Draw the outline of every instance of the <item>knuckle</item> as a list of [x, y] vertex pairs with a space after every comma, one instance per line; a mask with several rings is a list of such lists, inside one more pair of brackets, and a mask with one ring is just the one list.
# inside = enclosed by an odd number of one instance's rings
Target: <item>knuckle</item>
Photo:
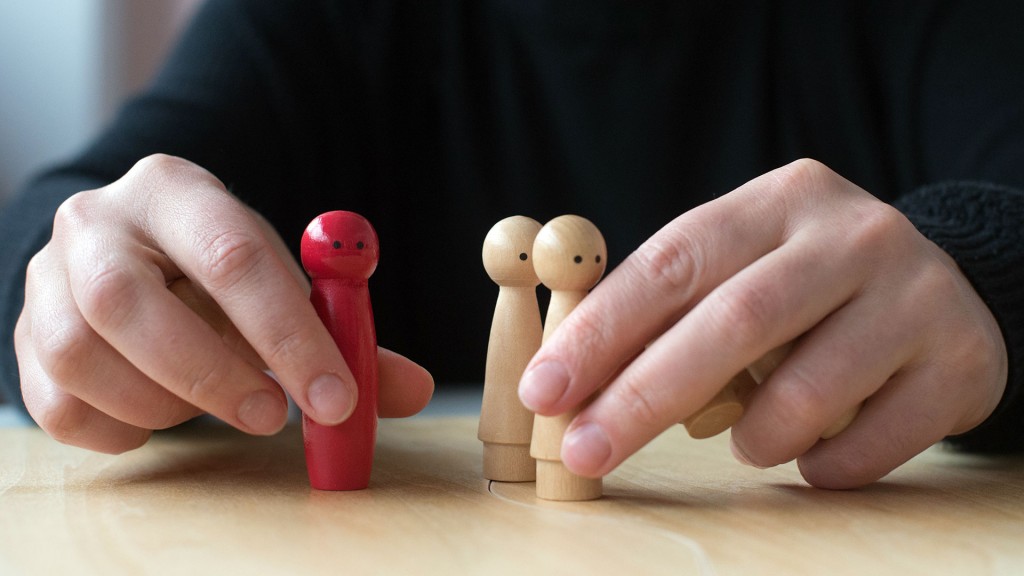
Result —
[[78, 445], [89, 416], [90, 407], [75, 398], [61, 395], [63, 396], [52, 397], [44, 403], [26, 402], [26, 407], [33, 418], [44, 431], [55, 440], [63, 444], [72, 445]]
[[601, 317], [583, 309], [578, 309], [558, 326], [558, 331], [567, 337], [560, 340], [570, 344], [575, 350], [584, 352], [605, 351], [610, 349], [610, 335]]
[[52, 388], [40, 381], [35, 381], [31, 375], [22, 379], [25, 406], [29, 414], [44, 432], [57, 441], [63, 444], [109, 453], [119, 453], [136, 448], [145, 443], [149, 436], [148, 430], [137, 429], [132, 433], [127, 433], [130, 429], [119, 422], [111, 419], [80, 399]]
[[224, 384], [227, 380], [223, 363], [211, 362], [198, 362], [185, 368], [182, 378], [184, 384], [183, 389], [183, 399], [188, 402], [199, 407], [208, 406], [222, 395]]
[[771, 384], [775, 388], [774, 399], [774, 407], [780, 421], [785, 422], [787, 427], [794, 430], [818, 430], [822, 427], [826, 404], [825, 396], [813, 380], [798, 368], [787, 370], [782, 381], [777, 380]]
[[858, 211], [855, 225], [849, 232], [850, 245], [865, 254], [871, 255], [886, 254], [906, 247], [904, 240], [912, 237], [906, 233], [916, 231], [903, 214], [891, 206], [882, 202], [872, 201], [866, 207]]
[[203, 283], [215, 291], [229, 290], [243, 281], [259, 268], [266, 254], [261, 242], [250, 233], [239, 230], [228, 230], [215, 235], [200, 248], [199, 274], [203, 277]]
[[47, 263], [48, 257], [48, 247], [44, 248], [32, 256], [26, 266], [26, 291], [27, 295], [32, 292], [31, 287], [33, 283], [45, 277], [48, 267]]
[[[936, 295], [957, 295], [965, 293], [966, 283], [959, 279], [954, 271], [939, 263], [935, 263], [923, 266], [914, 271], [912, 290], [917, 294], [932, 298]], [[963, 335], [968, 339], [970, 334]]]
[[297, 357], [302, 356], [304, 351], [311, 349], [311, 339], [305, 330], [294, 326], [289, 326], [277, 333], [273, 338], [265, 359], [268, 364], [277, 366], [290, 364], [296, 361]]
[[125, 185], [112, 187], [111, 191], [119, 191], [123, 194], [132, 194], [147, 190], [183, 190], [196, 186], [210, 187], [225, 192], [223, 184], [217, 177], [201, 167], [182, 158], [165, 154], [153, 154], [138, 161], [118, 183]]
[[660, 427], [663, 419], [661, 405], [657, 398], [653, 394], [649, 387], [643, 385], [639, 380], [632, 378], [624, 378], [612, 388], [617, 396], [617, 402], [625, 411], [626, 417], [625, 421], [630, 423], [630, 428], [635, 426], [641, 429], [656, 429]]
[[1006, 346], [1001, 334], [998, 330], [986, 330], [978, 328], [973, 330], [966, 330], [966, 340], [959, 348], [957, 356], [961, 366], [966, 366], [970, 374], [981, 375], [991, 381], [996, 381], [1001, 385], [1005, 385], [1008, 373], [1008, 363]]
[[136, 278], [125, 268], [110, 262], [100, 262], [81, 283], [76, 295], [77, 303], [82, 313], [90, 324], [97, 327], [114, 330], [123, 325], [132, 314], [139, 300], [139, 285]]
[[664, 230], [646, 242], [633, 255], [631, 262], [634, 273], [644, 285], [652, 286], [665, 293], [691, 292], [696, 285], [704, 266], [702, 257], [704, 253], [694, 239], [679, 232]]
[[[985, 330], [968, 328], [958, 332], [956, 336], [947, 339], [943, 350], [931, 353], [935, 360], [937, 376], [933, 381], [940, 389], [936, 392], [951, 397], [960, 396], [961, 413], [957, 417], [959, 421], [954, 423], [953, 433], [959, 433], [973, 428], [985, 421], [995, 410], [1003, 395], [1007, 381], [1008, 363], [1003, 340], [997, 335]], [[981, 384], [964, 388], [967, 381]], [[966, 395], [963, 390], [970, 390]]]
[[782, 190], [800, 190], [818, 186], [825, 180], [831, 178], [834, 172], [824, 164], [816, 160], [808, 158], [800, 158], [778, 169], [774, 173], [778, 187]]
[[60, 204], [54, 214], [53, 227], [53, 236], [58, 238], [80, 229], [89, 219], [90, 211], [88, 207], [90, 202], [91, 192], [78, 192], [70, 197]]
[[723, 335], [736, 350], [743, 350], [767, 341], [767, 334], [775, 323], [774, 306], [773, 301], [768, 290], [760, 289], [748, 285], [734, 278], [730, 283], [721, 287], [710, 294], [705, 300], [708, 320], [714, 325], [710, 329]]
[[129, 173], [134, 175], [137, 174], [147, 178], [152, 177], [163, 178], [176, 173], [182, 170], [191, 170], [193, 164], [181, 158], [161, 153], [156, 153], [144, 157], [138, 161], [131, 169]]
[[65, 321], [58, 325], [34, 324], [32, 333], [39, 363], [57, 386], [63, 389], [74, 389], [74, 385], [83, 374], [89, 372], [85, 367], [92, 355], [93, 348], [92, 331], [84, 322]]

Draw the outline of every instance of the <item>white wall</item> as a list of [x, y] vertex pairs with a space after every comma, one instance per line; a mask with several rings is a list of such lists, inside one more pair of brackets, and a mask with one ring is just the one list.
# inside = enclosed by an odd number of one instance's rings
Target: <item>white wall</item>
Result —
[[199, 0], [1, 0], [0, 5], [0, 205], [36, 170], [75, 152], [102, 127], [124, 97], [144, 85], [162, 58]]

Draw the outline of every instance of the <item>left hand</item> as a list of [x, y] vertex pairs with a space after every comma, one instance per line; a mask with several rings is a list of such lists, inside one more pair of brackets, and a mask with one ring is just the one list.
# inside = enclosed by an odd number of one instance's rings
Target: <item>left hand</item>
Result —
[[[657, 435], [703, 406], [733, 375], [777, 346], [795, 339], [793, 351], [750, 398], [745, 413], [732, 429], [733, 450], [739, 460], [763, 468], [797, 459], [803, 478], [818, 487], [847, 488], [871, 483], [946, 436], [966, 432], [984, 421], [1001, 399], [1007, 376], [1007, 351], [996, 320], [951, 258], [917, 231], [902, 214], [815, 161], [801, 160], [773, 171], [677, 218], [642, 245], [586, 297], [530, 362], [519, 388], [524, 403], [541, 415], [555, 415], [583, 402], [602, 386], [608, 386], [571, 424], [561, 447], [564, 464], [578, 475], [602, 477]], [[863, 401], [859, 415], [845, 431], [829, 441], [818, 438], [829, 425]]]

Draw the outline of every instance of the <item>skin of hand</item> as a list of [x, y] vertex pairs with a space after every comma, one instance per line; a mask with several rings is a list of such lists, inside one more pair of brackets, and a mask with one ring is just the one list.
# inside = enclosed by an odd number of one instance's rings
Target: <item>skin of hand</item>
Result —
[[[144, 445], [153, 430], [171, 427], [205, 411], [250, 434], [272, 434], [283, 428], [287, 413], [285, 389], [305, 413], [327, 426], [347, 419], [357, 401], [355, 383], [335, 344], [309, 301], [309, 283], [277, 234], [265, 220], [235, 199], [215, 177], [196, 165], [175, 157], [156, 155], [141, 160], [124, 177], [106, 187], [74, 195], [56, 211], [52, 240], [32, 259], [27, 270], [25, 305], [14, 333], [25, 406], [39, 425], [58, 441], [102, 452], [118, 453]], [[379, 415], [396, 418], [416, 413], [428, 403], [434, 382], [427, 371], [396, 353], [380, 349]], [[272, 369], [277, 381], [262, 371]]]
[[[947, 253], [921, 235], [903, 215], [814, 160], [800, 160], [755, 179], [732, 192], [684, 214], [651, 237], [589, 294], [531, 360], [519, 386], [523, 404], [544, 416], [564, 412], [606, 385], [606, 389], [572, 422], [562, 442], [562, 459], [569, 469], [583, 476], [603, 476], [665, 429], [701, 408], [730, 377], [772, 349], [795, 339], [793, 350], [754, 392], [742, 417], [732, 428], [732, 447], [738, 461], [763, 468], [797, 459], [802, 476], [813, 486], [841, 489], [870, 484], [946, 436], [971, 430], [993, 412], [1005, 389], [1008, 362], [1004, 340], [994, 317]], [[853, 423], [833, 439], [820, 440], [821, 433], [847, 410], [864, 403]]]

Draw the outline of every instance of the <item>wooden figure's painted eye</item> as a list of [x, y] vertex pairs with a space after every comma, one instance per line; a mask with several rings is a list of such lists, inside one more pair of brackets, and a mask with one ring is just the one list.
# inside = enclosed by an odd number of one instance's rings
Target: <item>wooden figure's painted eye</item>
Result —
[[525, 261], [528, 259], [528, 255], [524, 252], [522, 253], [520, 253], [519, 258], [521, 261]]
[[574, 262], [578, 264], [582, 262], [583, 260], [582, 256], [578, 255], [574, 257]]
[[595, 263], [600, 263], [601, 261], [601, 256], [599, 255], [598, 254], [595, 258]]
[[364, 247], [365, 246], [363, 242], [362, 241], [358, 241], [356, 245], [357, 249], [362, 250]]
[[333, 248], [337, 249], [341, 248], [342, 245], [341, 242], [336, 240], [332, 243]]

